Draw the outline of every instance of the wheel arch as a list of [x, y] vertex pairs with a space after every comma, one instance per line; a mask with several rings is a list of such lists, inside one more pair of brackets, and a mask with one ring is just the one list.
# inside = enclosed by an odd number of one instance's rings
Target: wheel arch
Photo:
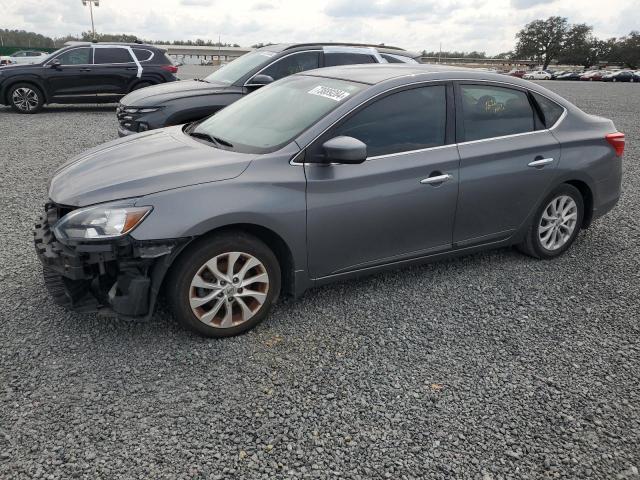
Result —
[[12, 87], [17, 84], [22, 83], [29, 84], [35, 86], [42, 94], [44, 98], [44, 104], [49, 102], [49, 97], [48, 93], [43, 84], [34, 78], [27, 77], [25, 78], [21, 78], [11, 79], [3, 88], [3, 101], [6, 102], [5, 105], [10, 105], [9, 93]]
[[264, 242], [273, 252], [277, 259], [281, 270], [281, 287], [282, 293], [292, 297], [296, 293], [295, 284], [295, 262], [291, 249], [282, 236], [271, 229], [261, 225], [250, 223], [235, 223], [214, 228], [194, 238], [181, 251], [173, 260], [171, 265], [164, 278], [168, 278], [171, 270], [179, 257], [189, 250], [190, 245], [224, 233], [239, 232], [253, 236]]
[[592, 188], [585, 181], [577, 179], [572, 179], [562, 182], [574, 187], [579, 190], [582, 196], [584, 205], [583, 219], [581, 227], [583, 230], [590, 226], [593, 219], [594, 197]]

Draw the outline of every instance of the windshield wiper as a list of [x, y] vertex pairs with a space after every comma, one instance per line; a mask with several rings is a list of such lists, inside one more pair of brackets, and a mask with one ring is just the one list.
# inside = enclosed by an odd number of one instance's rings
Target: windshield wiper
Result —
[[215, 138], [208, 134], [202, 132], [198, 132], [190, 131], [189, 135], [195, 138], [201, 139], [206, 141], [214, 145], [218, 146], [220, 145], [218, 141]]
[[213, 144], [218, 147], [223, 146], [230, 148], [233, 148], [233, 145], [229, 142], [220, 138], [216, 137], [204, 132], [197, 132], [192, 129], [189, 133], [190, 136], [201, 139]]

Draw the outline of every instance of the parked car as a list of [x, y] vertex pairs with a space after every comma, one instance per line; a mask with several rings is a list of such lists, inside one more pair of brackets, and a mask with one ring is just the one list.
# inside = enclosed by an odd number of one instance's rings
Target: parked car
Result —
[[0, 104], [9, 105], [19, 113], [37, 113], [45, 104], [56, 103], [84, 103], [113, 102], [130, 92], [150, 85], [175, 81], [177, 69], [161, 49], [154, 46], [141, 44], [89, 43], [77, 42], [63, 48], [44, 58], [40, 63], [28, 65], [10, 65], [0, 68]]
[[605, 75], [612, 73], [612, 72], [605, 70], [596, 70], [598, 71], [593, 71], [587, 72], [580, 77], [580, 80], [587, 81], [601, 81]]
[[483, 249], [514, 245], [535, 258], [552, 259], [564, 254], [584, 227], [613, 208], [620, 195], [624, 137], [610, 120], [588, 114], [549, 90], [528, 81], [464, 69], [445, 69], [427, 65], [358, 65], [327, 68], [288, 76], [232, 104], [204, 121], [161, 129], [110, 142], [79, 155], [57, 170], [49, 183], [49, 202], [35, 229], [35, 244], [50, 294], [60, 304], [79, 311], [110, 310], [121, 317], [144, 318], [152, 315], [158, 292], [163, 292], [178, 320], [205, 336], [229, 336], [244, 332], [262, 321], [281, 291], [298, 296], [312, 286]]
[[558, 70], [560, 71], [554, 71], [551, 76], [552, 81], [553, 80], [556, 80], [558, 77], [567, 73], [570, 73], [570, 71], [562, 70]]
[[21, 50], [23, 51], [18, 51], [8, 56], [4, 56], [0, 57], [0, 65], [15, 64], [26, 64], [39, 63], [45, 59], [49, 54], [45, 52], [29, 50]]
[[527, 71], [519, 69], [513, 69], [507, 73], [507, 75], [519, 78], [523, 78], [523, 77], [527, 72]]
[[204, 78], [149, 88], [128, 95], [122, 99], [117, 109], [118, 133], [121, 137], [144, 131], [190, 122], [204, 118], [267, 84], [297, 72], [329, 66], [363, 63], [418, 63], [419, 54], [395, 48], [353, 44], [308, 44], [273, 44], [243, 55]]
[[582, 74], [578, 72], [568, 72], [557, 76], [556, 78], [557, 80], [570, 81], [576, 81], [581, 79]]
[[537, 71], [535, 71], [526, 73], [523, 77], [524, 79], [535, 80], [549, 80], [553, 77], [552, 76], [551, 74], [545, 71], [541, 70]]
[[638, 76], [635, 72], [631, 71], [620, 71], [616, 72], [613, 72], [602, 77], [602, 81], [609, 82], [634, 82], [638, 81]]

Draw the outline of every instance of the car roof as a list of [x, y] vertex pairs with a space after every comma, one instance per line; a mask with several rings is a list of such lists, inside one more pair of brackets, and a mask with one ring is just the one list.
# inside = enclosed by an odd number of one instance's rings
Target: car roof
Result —
[[96, 42], [74, 41], [70, 41], [65, 43], [64, 47], [90, 46], [94, 45], [109, 46], [111, 45], [116, 46], [128, 46], [136, 48], [142, 47], [160, 49], [156, 46], [152, 45], [143, 43], [127, 42]]
[[260, 50], [267, 50], [275, 52], [278, 52], [300, 48], [314, 48], [312, 47], [320, 48], [326, 46], [364, 47], [375, 48], [379, 50], [382, 49], [389, 50], [384, 53], [396, 53], [402, 55], [405, 50], [399, 47], [382, 45], [360, 43], [338, 42], [315, 42], [311, 43], [294, 43], [288, 44], [288, 43], [268, 45], [260, 48]]
[[451, 73], [451, 77], [460, 77], [460, 74], [464, 74], [465, 78], [504, 81], [506, 77], [515, 84], [518, 79], [484, 71], [478, 71], [471, 68], [426, 64], [360, 64], [356, 65], [346, 65], [317, 69], [297, 74], [339, 79], [358, 82], [372, 85], [396, 78], [432, 74], [444, 74]]

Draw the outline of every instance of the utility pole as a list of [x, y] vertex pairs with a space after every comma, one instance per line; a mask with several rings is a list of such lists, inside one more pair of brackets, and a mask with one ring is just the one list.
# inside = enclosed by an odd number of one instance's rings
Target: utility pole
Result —
[[99, 1], [101, 0], [81, 0], [83, 5], [83, 6], [87, 6], [88, 3], [90, 10], [91, 21], [93, 38], [95, 41], [96, 37], [93, 13], [93, 5], [95, 4], [96, 7], [99, 7]]

